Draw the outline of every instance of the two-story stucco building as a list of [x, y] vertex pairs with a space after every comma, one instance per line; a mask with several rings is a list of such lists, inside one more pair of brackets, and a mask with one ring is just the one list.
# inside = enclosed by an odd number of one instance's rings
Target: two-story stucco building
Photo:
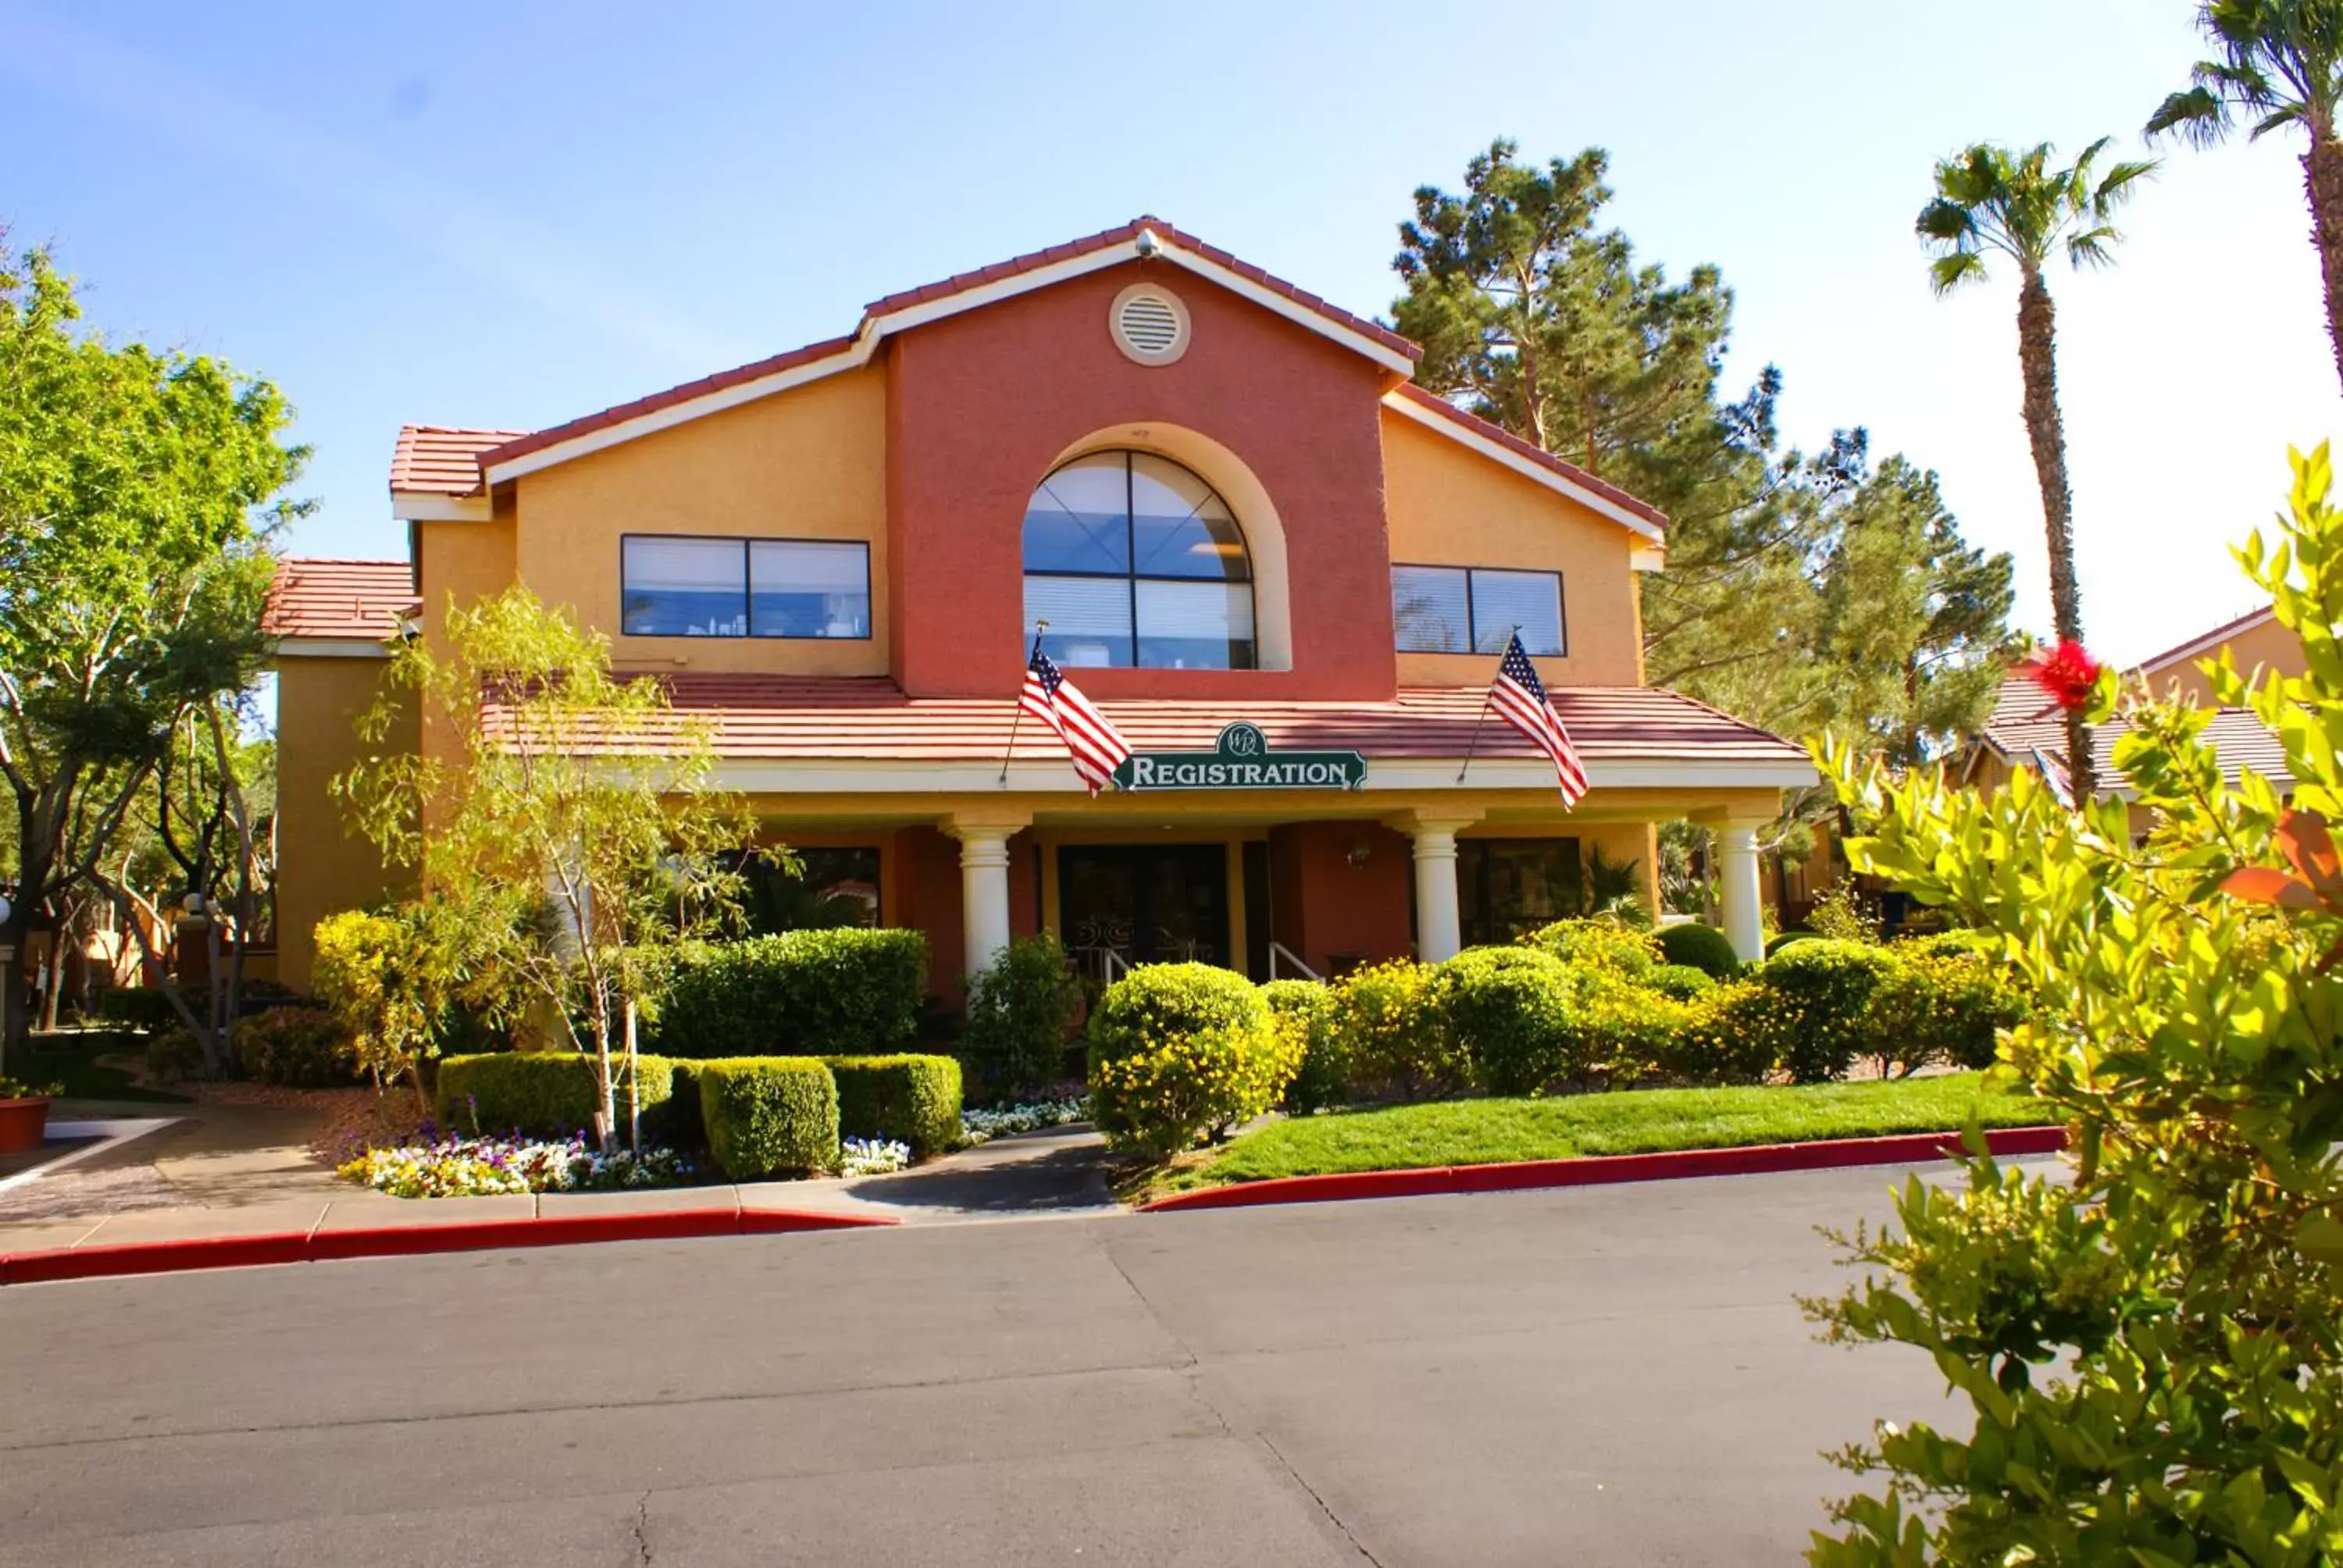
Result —
[[[1812, 770], [1800, 749], [1643, 680], [1638, 576], [1664, 563], [1665, 519], [1651, 507], [1414, 387], [1415, 346], [1152, 218], [877, 301], [853, 332], [537, 432], [410, 427], [399, 435], [390, 490], [413, 542], [407, 562], [287, 562], [269, 611], [280, 654], [284, 975], [305, 983], [309, 925], [329, 910], [382, 896], [385, 875], [342, 830], [324, 783], [355, 754], [349, 719], [370, 697], [387, 635], [436, 636], [447, 605], [520, 582], [609, 635], [619, 670], [656, 673], [717, 738], [722, 784], [746, 793], [769, 833], [801, 852], [816, 891], [854, 900], [867, 918], [929, 933], [941, 995], [1011, 935], [1049, 929], [1098, 969], [1177, 956], [1288, 975], [1496, 938], [1574, 908], [1593, 859], [1634, 865], [1650, 897], [1654, 822], [1682, 816], [1718, 826], [1729, 934], [1752, 957], [1759, 937], [1755, 829]], [[1358, 754], [1338, 775], [1298, 768], [1280, 788], [1212, 788], [1210, 769], [1151, 769], [1162, 786], [1087, 795], [1052, 735], [1028, 720], [1010, 742], [1031, 633], [1041, 619], [1051, 655], [1142, 754]], [[1482, 709], [1499, 651], [1517, 627], [1585, 763], [1592, 793], [1565, 812], [1548, 761]]]

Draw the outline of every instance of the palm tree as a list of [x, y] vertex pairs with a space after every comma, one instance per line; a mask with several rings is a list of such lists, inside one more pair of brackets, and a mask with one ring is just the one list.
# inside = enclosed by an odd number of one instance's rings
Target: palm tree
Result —
[[2339, 377], [2343, 376], [2343, 143], [2337, 139], [2336, 113], [2343, 94], [2343, 4], [2336, 0], [2200, 0], [2197, 25], [2219, 54], [2191, 67], [2192, 87], [2168, 95], [2146, 125], [2150, 136], [2175, 132], [2200, 148], [2222, 139], [2239, 114], [2252, 119], [2251, 139], [2291, 124], [2304, 126], [2310, 145], [2302, 158], [2314, 243], [2319, 254], [2330, 338]]
[[[2068, 168], [2053, 169], [2049, 143], [2023, 153], [1981, 143], [1936, 166], [1936, 195], [1917, 217], [1916, 229], [1934, 253], [1930, 281], [1939, 295], [1986, 276], [1988, 253], [1998, 252], [2013, 259], [2021, 274], [2017, 319], [2025, 418], [2043, 501], [2055, 626], [2061, 641], [2082, 643], [2081, 617], [2074, 562], [2071, 496], [2056, 383], [2055, 307], [2043, 272], [2052, 254], [2062, 247], [2074, 266], [2107, 265], [2120, 236], [2109, 221], [2113, 212], [2155, 166], [2149, 162], [2117, 162], [2095, 178], [2094, 164], [2113, 138], [2093, 142]], [[2095, 798], [2096, 780], [2086, 725], [2077, 710], [2067, 714], [2068, 764], [2077, 801]]]

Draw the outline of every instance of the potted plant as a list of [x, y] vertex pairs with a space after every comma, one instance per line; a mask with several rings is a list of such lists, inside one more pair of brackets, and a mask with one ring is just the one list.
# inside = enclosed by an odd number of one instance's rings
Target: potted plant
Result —
[[0, 1074], [0, 1154], [36, 1150], [44, 1142], [47, 1112], [52, 1098], [61, 1092], [61, 1084], [32, 1085]]

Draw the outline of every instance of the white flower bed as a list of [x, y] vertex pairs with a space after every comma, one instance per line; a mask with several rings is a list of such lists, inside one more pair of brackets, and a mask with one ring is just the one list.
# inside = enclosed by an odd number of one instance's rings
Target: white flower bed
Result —
[[846, 1138], [841, 1142], [839, 1173], [844, 1177], [861, 1177], [888, 1174], [903, 1170], [910, 1165], [912, 1156], [910, 1147], [901, 1141]]
[[1090, 1112], [1087, 1098], [1074, 1098], [979, 1110], [964, 1110], [961, 1116], [963, 1141], [971, 1145], [980, 1144], [993, 1138], [1044, 1129], [1088, 1120]]
[[689, 1182], [697, 1174], [689, 1162], [671, 1150], [655, 1147], [605, 1155], [588, 1147], [582, 1133], [566, 1141], [458, 1137], [367, 1150], [339, 1167], [342, 1178], [398, 1197], [423, 1198], [652, 1187]]

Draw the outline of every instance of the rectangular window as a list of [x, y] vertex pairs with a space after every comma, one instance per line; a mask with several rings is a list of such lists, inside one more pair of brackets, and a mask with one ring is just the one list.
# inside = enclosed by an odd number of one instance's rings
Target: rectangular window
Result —
[[1509, 634], [1517, 628], [1525, 651], [1533, 655], [1559, 656], [1567, 652], [1561, 574], [1551, 571], [1395, 564], [1393, 569], [1393, 599], [1397, 648], [1402, 652], [1502, 654]]
[[1069, 668], [1128, 667], [1132, 659], [1132, 594], [1128, 578], [1066, 578], [1029, 575], [1024, 579], [1024, 624], [1029, 628], [1043, 618], [1051, 623], [1044, 638], [1044, 649], [1059, 663]]
[[880, 923], [880, 852], [876, 847], [832, 848], [799, 848], [792, 851], [800, 869], [795, 876], [762, 858], [745, 858], [742, 868], [748, 885], [743, 909], [754, 935], [797, 930], [852, 926], [872, 927]]
[[621, 541], [621, 632], [632, 636], [868, 639], [872, 635], [868, 545], [861, 542], [628, 536]]
[[1503, 944], [1549, 922], [1580, 914], [1584, 900], [1580, 840], [1568, 838], [1539, 839], [1460, 839], [1457, 863], [1463, 935], [1468, 945]]

